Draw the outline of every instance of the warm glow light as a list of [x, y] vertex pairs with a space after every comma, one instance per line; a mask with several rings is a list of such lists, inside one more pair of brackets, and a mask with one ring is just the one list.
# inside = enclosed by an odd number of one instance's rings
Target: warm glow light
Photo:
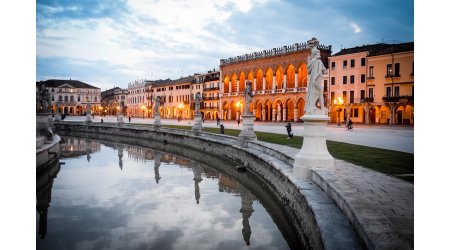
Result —
[[121, 107], [117, 106], [117, 110], [121, 109], [119, 108]]
[[144, 110], [146, 107], [145, 105], [142, 105], [141, 108], [142, 109]]

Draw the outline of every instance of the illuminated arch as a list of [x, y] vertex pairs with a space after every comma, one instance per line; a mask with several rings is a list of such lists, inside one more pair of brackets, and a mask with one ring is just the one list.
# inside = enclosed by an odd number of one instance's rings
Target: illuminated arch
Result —
[[245, 90], [245, 79], [246, 81], [245, 73], [242, 71], [239, 76], [239, 90], [237, 91], [242, 92], [246, 91]]
[[297, 112], [298, 116], [297, 114], [297, 120], [300, 120], [300, 117], [304, 115], [304, 111], [305, 101], [303, 98], [304, 97], [299, 97], [301, 98], [298, 98], [296, 102], [296, 106], [298, 111]]
[[281, 89], [283, 88], [284, 72], [283, 68], [280, 66], [282, 65], [278, 66], [277, 70], [276, 71], [276, 89]]
[[272, 89], [273, 77], [273, 72], [272, 68], [269, 67], [266, 72], [265, 76], [266, 82], [266, 89]]
[[237, 75], [235, 74], [233, 74], [231, 78], [232, 90], [231, 92], [236, 92], [238, 91], [237, 80]]
[[287, 84], [287, 88], [294, 88], [295, 86], [295, 68], [291, 63], [287, 68], [286, 78]]
[[224, 84], [223, 92], [226, 93], [230, 92], [229, 91], [229, 84], [230, 84], [229, 82], [230, 80], [228, 75], [225, 75], [223, 82]]
[[298, 86], [301, 87], [306, 87], [307, 85], [307, 68], [306, 64], [302, 62], [299, 66], [298, 69]]
[[263, 90], [263, 79], [264, 75], [262, 70], [260, 69], [258, 69], [256, 73], [256, 90]]

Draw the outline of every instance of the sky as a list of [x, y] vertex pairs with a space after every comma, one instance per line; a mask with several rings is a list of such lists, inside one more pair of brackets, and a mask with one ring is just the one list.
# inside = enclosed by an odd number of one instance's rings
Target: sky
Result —
[[338, 53], [340, 49], [382, 42], [414, 42], [414, 2], [410, 0], [348, 0], [336, 1], [314, 0], [291, 1], [277, 0], [199, 0], [192, 1], [176, 0], [158, 0], [150, 1], [128, 0], [36, 0], [36, 81], [51, 79], [74, 79], [82, 81], [105, 90], [115, 87], [127, 88], [128, 83], [143, 79], [155, 80], [160, 79], [174, 79], [219, 68], [220, 60], [245, 54], [305, 42], [315, 36], [323, 45], [332, 45], [332, 53]]

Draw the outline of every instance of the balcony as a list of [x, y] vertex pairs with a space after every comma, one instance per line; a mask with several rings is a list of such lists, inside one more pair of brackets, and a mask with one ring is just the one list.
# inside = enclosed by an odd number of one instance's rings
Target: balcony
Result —
[[203, 100], [219, 100], [219, 97], [203, 97]]
[[360, 103], [370, 103], [374, 101], [374, 98], [372, 97], [365, 97], [367, 98], [362, 98], [360, 99]]
[[383, 102], [387, 102], [392, 103], [392, 102], [409, 103], [413, 103], [414, 101], [414, 97], [412, 96], [385, 96], [382, 98]]
[[400, 76], [400, 74], [396, 75], [388, 74], [389, 75], [385, 75], [385, 77], [386, 79], [391, 78], [399, 78]]
[[203, 91], [208, 91], [219, 90], [219, 87], [213, 87], [209, 88], [204, 88]]
[[376, 78], [373, 76], [368, 76], [367, 79], [370, 80], [374, 80]]

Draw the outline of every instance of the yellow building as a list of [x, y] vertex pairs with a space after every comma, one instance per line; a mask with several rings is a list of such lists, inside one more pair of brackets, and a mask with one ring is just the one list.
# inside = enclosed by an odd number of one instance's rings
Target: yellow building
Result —
[[398, 44], [382, 44], [366, 45], [342, 50], [329, 58], [329, 66], [330, 72], [329, 76], [330, 88], [328, 99], [331, 122], [345, 122], [350, 118], [354, 122], [368, 124], [413, 124], [414, 111], [413, 104], [414, 68], [414, 42]]

